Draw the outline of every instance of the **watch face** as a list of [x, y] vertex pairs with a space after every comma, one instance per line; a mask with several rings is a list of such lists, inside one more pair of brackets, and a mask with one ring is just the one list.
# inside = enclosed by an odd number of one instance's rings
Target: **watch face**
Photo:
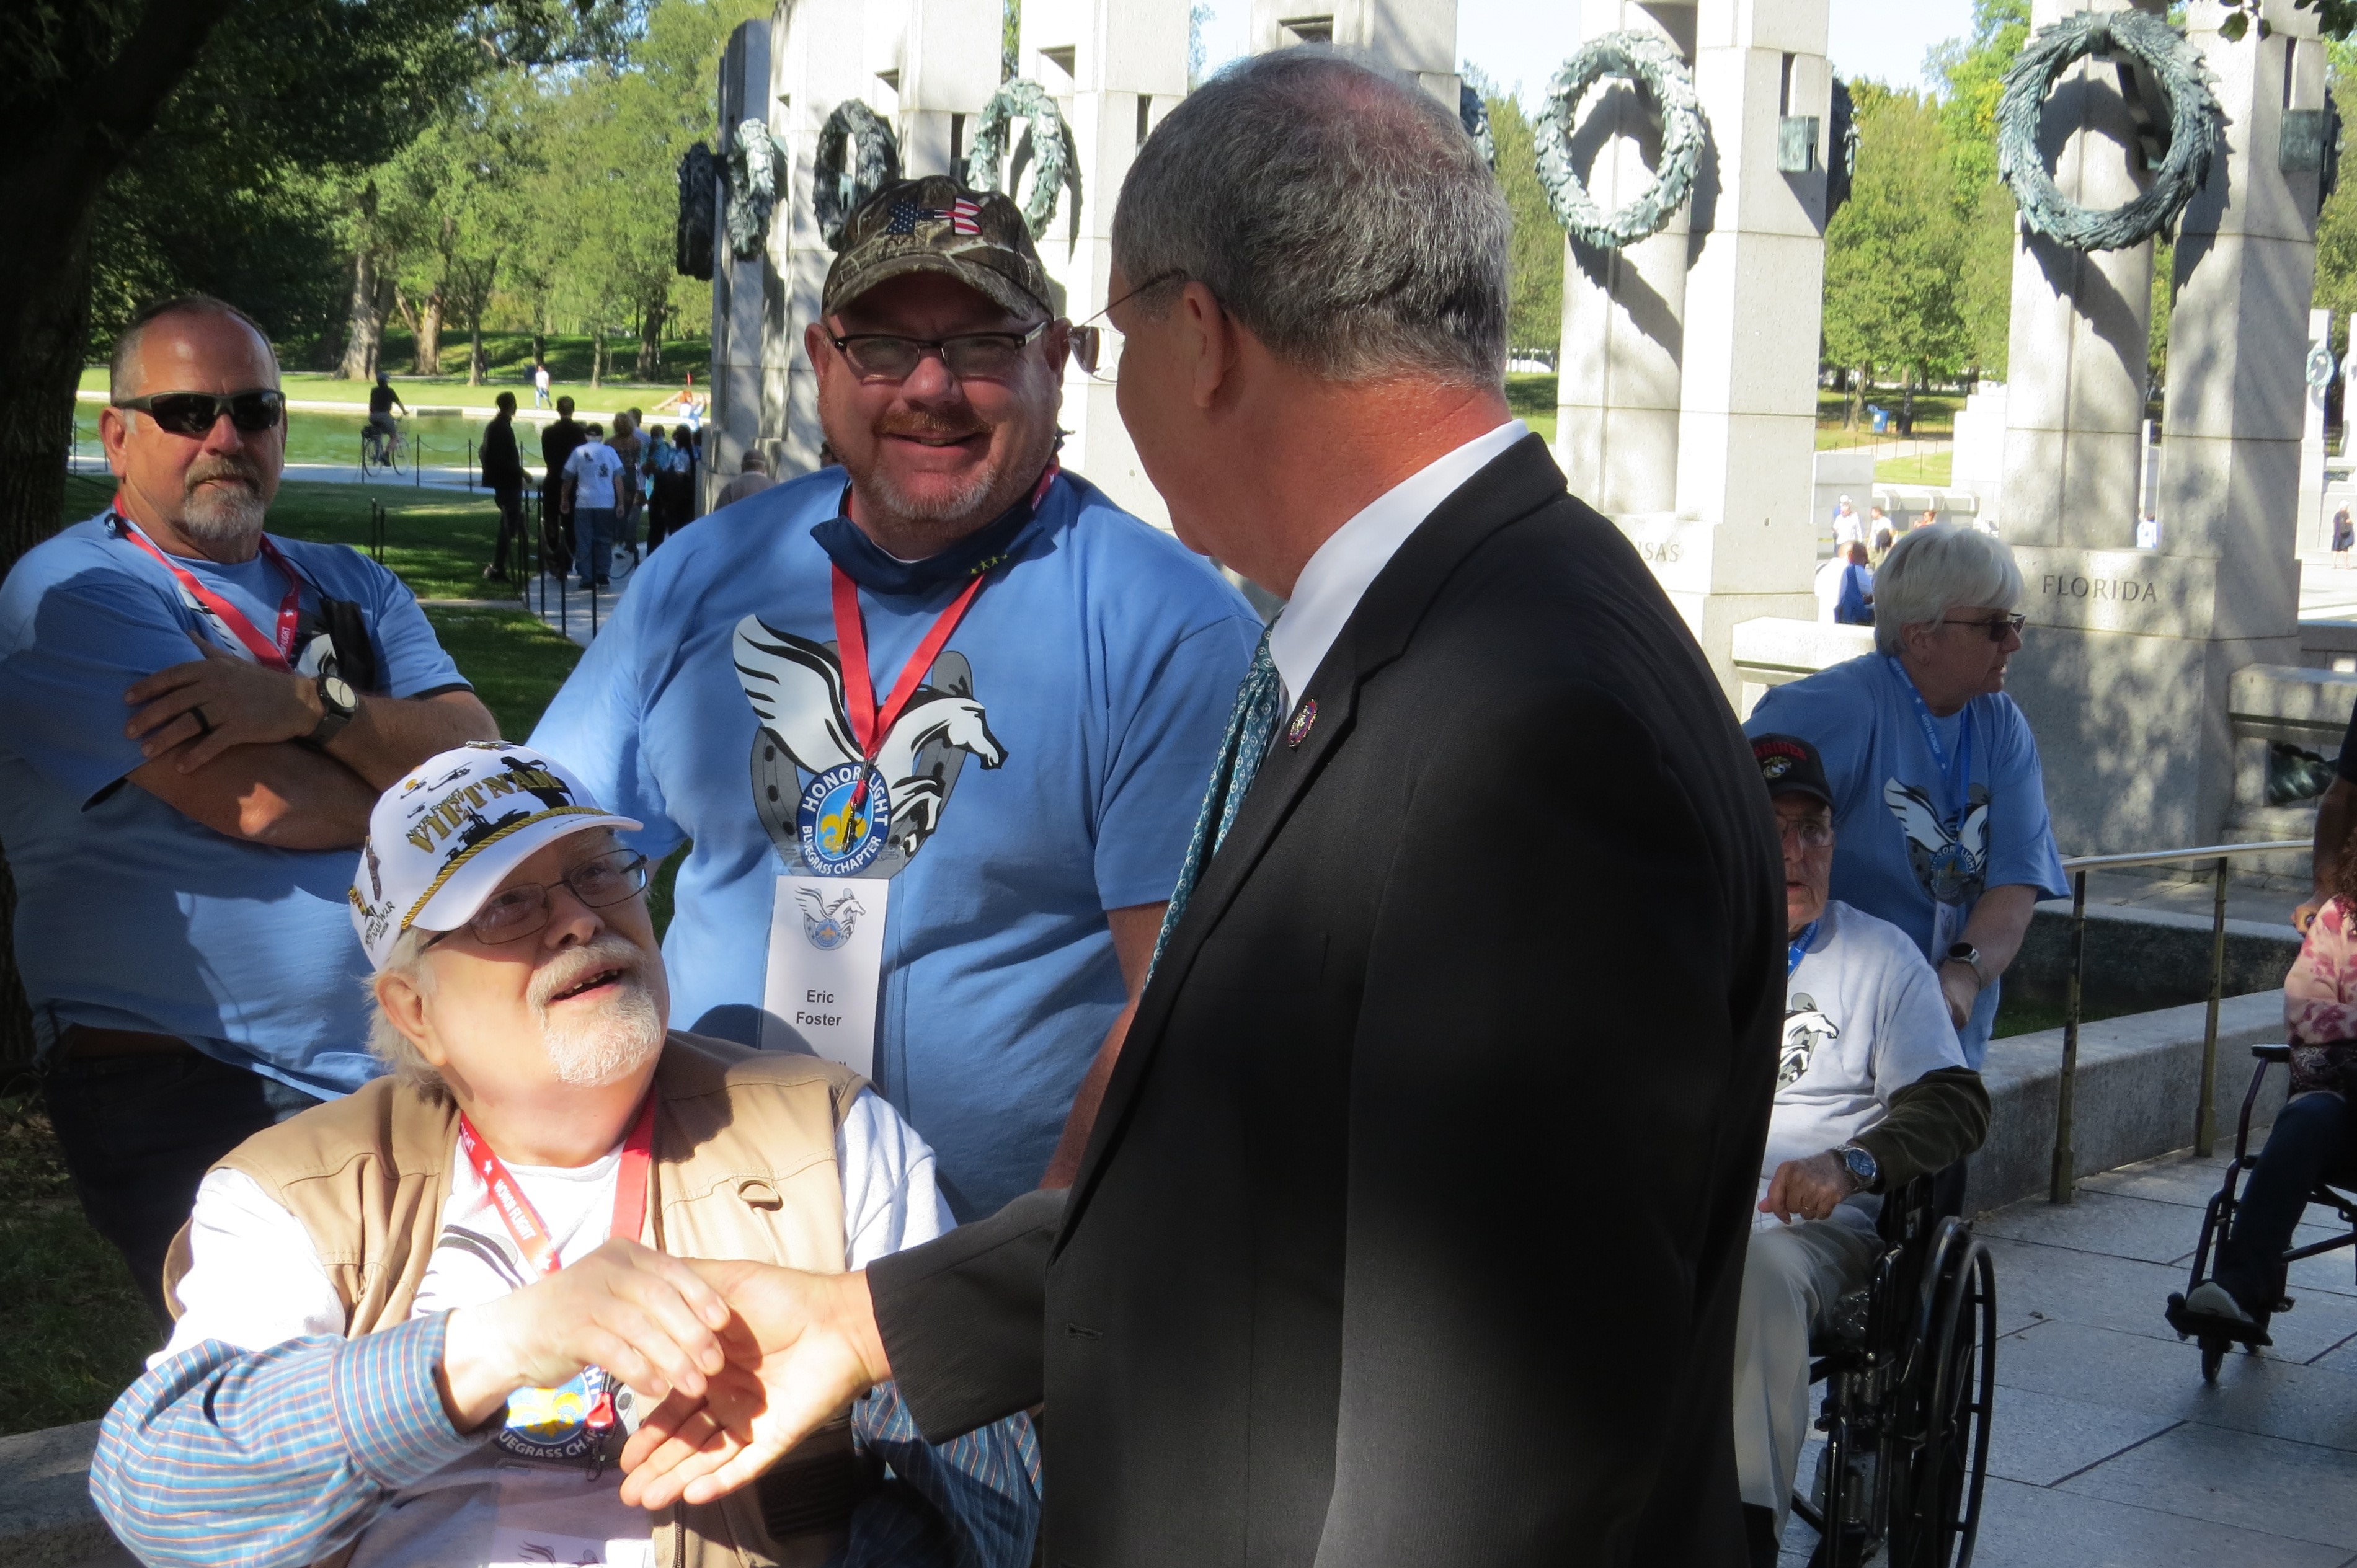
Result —
[[348, 682], [337, 676], [328, 676], [321, 682], [322, 694], [330, 707], [348, 716], [357, 709], [357, 695]]

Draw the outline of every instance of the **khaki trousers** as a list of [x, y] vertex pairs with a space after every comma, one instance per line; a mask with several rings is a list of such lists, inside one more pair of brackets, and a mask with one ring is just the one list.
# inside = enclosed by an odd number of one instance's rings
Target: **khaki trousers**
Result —
[[1873, 1236], [1837, 1220], [1780, 1222], [1772, 1220], [1751, 1234], [1745, 1267], [1737, 1332], [1733, 1422], [1742, 1501], [1773, 1509], [1780, 1538], [1789, 1513], [1799, 1457], [1809, 1430], [1809, 1339], [1813, 1330], [1823, 1326], [1841, 1296], [1865, 1286], [1880, 1245]]

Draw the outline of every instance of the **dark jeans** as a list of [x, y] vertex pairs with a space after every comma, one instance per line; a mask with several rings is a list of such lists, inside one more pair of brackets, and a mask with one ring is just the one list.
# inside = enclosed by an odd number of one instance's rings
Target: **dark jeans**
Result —
[[518, 480], [493, 486], [494, 496], [500, 513], [500, 524], [494, 553], [493, 572], [504, 577], [509, 573], [511, 547], [512, 542], [516, 569], [521, 573], [526, 563], [525, 534], [522, 481]]
[[615, 535], [615, 509], [588, 507], [576, 504], [574, 510], [575, 562], [582, 587], [608, 582]]
[[2323, 1178], [2342, 1186], [2357, 1181], [2357, 1112], [2340, 1094], [2310, 1093], [2288, 1103], [2278, 1116], [2237, 1204], [2230, 1237], [2221, 1245], [2213, 1277], [2249, 1312], [2263, 1321], [2284, 1291], [2286, 1269], [2282, 1260], [2316, 1185]]
[[41, 1074], [44, 1100], [79, 1198], [92, 1227], [121, 1252], [159, 1321], [169, 1323], [161, 1289], [166, 1251], [189, 1214], [199, 1184], [207, 1170], [249, 1136], [320, 1101], [305, 1092], [191, 1051], [183, 1053], [93, 1058], [52, 1057]]
[[556, 481], [543, 485], [541, 518], [543, 571], [561, 577], [569, 572], [572, 561], [569, 527], [563, 510], [563, 489], [561, 476]]

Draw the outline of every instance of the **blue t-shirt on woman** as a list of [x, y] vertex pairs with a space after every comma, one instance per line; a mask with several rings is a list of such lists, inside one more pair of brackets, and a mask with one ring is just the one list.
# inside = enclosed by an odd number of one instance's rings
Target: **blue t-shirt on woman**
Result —
[[[1836, 838], [1830, 896], [1895, 925], [1914, 939], [1934, 964], [1959, 936], [1974, 905], [1987, 887], [2028, 884], [2046, 897], [2062, 897], [2069, 889], [2052, 833], [2036, 743], [2018, 705], [2003, 693], [1977, 695], [1954, 715], [1932, 718], [1893, 659], [1873, 652], [1767, 692], [1744, 725], [1748, 735], [1788, 733], [1817, 746], [1835, 796]], [[2001, 986], [1986, 985], [1960, 1036], [1967, 1062], [1977, 1070], [1985, 1058]], [[1937, 756], [1925, 732], [1927, 721], [1940, 743]]]

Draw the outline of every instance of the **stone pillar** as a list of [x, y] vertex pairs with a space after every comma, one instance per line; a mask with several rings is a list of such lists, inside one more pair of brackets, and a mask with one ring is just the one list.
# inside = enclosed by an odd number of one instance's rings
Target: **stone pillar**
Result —
[[1453, 114], [1459, 111], [1459, 81], [1457, 71], [1457, 0], [1253, 0], [1248, 47], [1254, 55], [1302, 44], [1327, 44], [1354, 59], [1428, 91]]
[[[708, 506], [727, 476], [737, 473], [743, 454], [759, 444], [767, 430], [764, 386], [765, 324], [781, 303], [782, 283], [768, 252], [740, 260], [728, 248], [725, 197], [716, 208], [710, 405], [705, 423], [705, 505]], [[766, 119], [770, 81], [771, 27], [768, 22], [748, 21], [732, 34], [720, 66], [718, 90], [719, 149], [724, 156], [735, 144], [737, 126], [747, 119]]]
[[1738, 691], [1729, 653], [1735, 624], [1762, 616], [1813, 618], [1816, 536], [1813, 474], [1831, 73], [1826, 57], [1827, 0], [1702, 0], [1692, 9], [1695, 79], [1710, 134], [1689, 210], [1674, 512], [1619, 517], [1684, 615], [1731, 695]]
[[[1675, 511], [1684, 319], [1689, 243], [1687, 209], [1682, 208], [1661, 232], [1623, 251], [1598, 251], [1566, 235], [1555, 451], [1572, 493], [1609, 515], [1669, 513]], [[1661, 131], [1631, 84], [1608, 79], [1587, 91], [1574, 133], [1574, 166], [1598, 203], [1609, 210], [1620, 208], [1652, 182]], [[1583, 41], [1622, 30], [1665, 36], [1689, 62], [1694, 55], [1695, 10], [1625, 0], [1588, 0], [1580, 10]]]
[[[2134, 382], [2143, 369], [2145, 285], [2135, 256], [2077, 259], [2084, 325], [2046, 317], [2033, 256], [2016, 270], [2013, 405], [2005, 523], [2025, 576], [2032, 630], [2011, 682], [2040, 739], [2058, 835], [2067, 852], [2117, 852], [2213, 843], [2236, 824], [2261, 826], [2262, 800], [2237, 800], [2229, 682], [2245, 665], [2298, 663], [2299, 466], [2319, 174], [2298, 156], [2296, 115], [2323, 108], [2324, 57], [2312, 15], [2286, 0], [2266, 0], [2271, 36], [2226, 40], [2215, 0], [2195, 0], [2188, 33], [2215, 75], [2226, 143], [2179, 228], [2158, 502], [2161, 549], [2134, 552]], [[2091, 204], [2109, 205], [2129, 190], [2122, 150], [2088, 136], [2076, 167], [2112, 182]], [[2071, 421], [2039, 430], [2025, 414], [2025, 385], [2069, 392]], [[2068, 378], [2041, 372], [2068, 332]], [[2118, 100], [2109, 86], [2083, 94], [2091, 115]]]
[[892, 120], [899, 140], [902, 171], [909, 177], [944, 174], [962, 180], [974, 122], [999, 85], [1003, 13], [996, 0], [909, 0], [874, 70], [890, 111], [877, 98], [870, 104]]
[[[2295, 532], [2296, 549], [2303, 551], [2328, 551], [2330, 538], [2322, 503], [2325, 480], [2327, 406], [2330, 385], [2329, 377], [2322, 385], [2308, 383], [2301, 441], [2297, 522]], [[2319, 307], [2309, 312], [2309, 352], [2311, 361], [2320, 349], [2330, 364], [2331, 312]]]
[[[1108, 306], [1112, 221], [1121, 187], [1139, 145], [1188, 90], [1189, 6], [1186, 0], [1027, 0], [1021, 14], [1019, 72], [1050, 94], [1072, 131], [1082, 193], [1076, 212], [1070, 189], [1061, 194], [1056, 214], [1038, 242], [1043, 264], [1065, 292], [1064, 315], [1076, 323], [1087, 322]], [[1117, 411], [1114, 382], [1091, 377], [1074, 365], [1066, 373], [1061, 419], [1068, 435], [1060, 454], [1064, 465], [1098, 486], [1120, 506], [1159, 527], [1168, 527], [1167, 508], [1147, 479]]]

